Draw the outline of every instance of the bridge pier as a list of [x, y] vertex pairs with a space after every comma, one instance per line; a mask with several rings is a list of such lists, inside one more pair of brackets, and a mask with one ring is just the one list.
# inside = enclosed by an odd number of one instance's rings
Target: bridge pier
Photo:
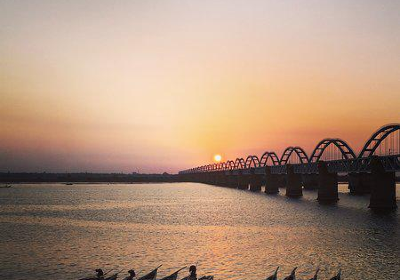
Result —
[[210, 173], [210, 183], [208, 184], [215, 185], [216, 185], [217, 179], [216, 173], [217, 172], [213, 171], [211, 172]]
[[210, 172], [206, 172], [204, 178], [204, 183], [207, 184], [211, 184], [212, 180], [211, 178], [213, 177], [211, 176]]
[[378, 157], [374, 157], [371, 161], [371, 172], [372, 170], [371, 181], [372, 185], [371, 188], [371, 192], [369, 208], [376, 210], [393, 210], [397, 208], [396, 199], [396, 193], [395, 172], [386, 172], [381, 162]]
[[302, 192], [302, 183], [301, 174], [298, 174], [294, 173], [294, 169], [292, 165], [288, 164], [287, 165], [286, 184], [286, 193], [285, 195], [289, 197], [300, 197], [303, 195]]
[[208, 177], [208, 173], [204, 172], [205, 173], [201, 173], [201, 180], [200, 178], [201, 181], [199, 182], [206, 184], [207, 184]]
[[255, 174], [255, 169], [253, 168], [251, 169], [250, 170], [250, 176], [249, 180], [250, 184], [250, 191], [255, 191], [253, 192], [260, 191], [261, 191], [262, 181], [262, 175], [258, 174]]
[[305, 189], [309, 190], [313, 190], [318, 189], [318, 178], [319, 178], [318, 174], [303, 174], [302, 176], [302, 180], [304, 188]]
[[207, 184], [214, 185], [215, 183], [215, 175], [213, 171], [211, 171], [208, 173]]
[[226, 179], [225, 187], [232, 188], [236, 188], [236, 186], [237, 180], [235, 176], [231, 174], [225, 174], [225, 181]]
[[237, 176], [237, 188], [243, 190], [248, 190], [248, 179], [246, 175], [244, 175], [242, 170], [239, 170], [239, 172]]
[[199, 173], [194, 173], [193, 176], [193, 180], [191, 180], [198, 183], [202, 181], [202, 177], [201, 175], [203, 174]]
[[219, 174], [219, 178], [218, 180], [219, 186], [223, 187], [227, 186], [228, 178], [228, 177], [225, 173], [225, 171], [220, 171]]
[[338, 180], [337, 173], [332, 173], [328, 172], [327, 164], [325, 162], [321, 161], [319, 162], [318, 163], [318, 170], [319, 174], [318, 179], [318, 201], [322, 203], [336, 202], [339, 200], [338, 193]]
[[369, 194], [371, 191], [372, 173], [362, 172], [360, 173], [349, 173], [348, 176], [349, 185], [348, 187], [350, 191], [350, 194], [358, 195]]
[[280, 175], [276, 174], [273, 174], [272, 175], [270, 166], [266, 166], [265, 169], [265, 179], [266, 183], [265, 188], [265, 193], [270, 194], [275, 194], [279, 193], [279, 188], [281, 180]]

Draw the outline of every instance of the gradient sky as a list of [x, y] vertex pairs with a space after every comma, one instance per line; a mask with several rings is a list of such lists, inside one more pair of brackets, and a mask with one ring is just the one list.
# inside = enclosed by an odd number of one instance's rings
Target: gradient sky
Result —
[[225, 160], [271, 150], [280, 154], [288, 145], [300, 145], [310, 152], [320, 139], [327, 137], [342, 137], [358, 152], [371, 133], [384, 124], [400, 121], [400, 1], [281, 1], [221, 1], [217, 0], [187, 1], [14, 1], [0, 0], [0, 171], [12, 171], [173, 172], [211, 162], [214, 154], [220, 153]]

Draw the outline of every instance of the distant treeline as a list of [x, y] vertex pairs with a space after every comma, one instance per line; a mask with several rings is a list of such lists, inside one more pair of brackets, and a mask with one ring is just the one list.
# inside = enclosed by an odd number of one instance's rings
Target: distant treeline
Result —
[[133, 182], [179, 182], [179, 175], [165, 173], [161, 174], [144, 174], [134, 173], [130, 174], [118, 173], [44, 173], [14, 173], [4, 172], [0, 174], [0, 182], [7, 183], [29, 183], [52, 182], [85, 182], [89, 183], [104, 182], [108, 182], [112, 183], [117, 182], [122, 182], [126, 183]]

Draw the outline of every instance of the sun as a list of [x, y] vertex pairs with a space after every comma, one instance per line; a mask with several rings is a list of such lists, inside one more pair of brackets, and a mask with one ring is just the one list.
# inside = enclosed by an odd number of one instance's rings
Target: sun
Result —
[[214, 159], [216, 162], [220, 162], [222, 160], [222, 156], [218, 154], [216, 154], [215, 156], [214, 154]]

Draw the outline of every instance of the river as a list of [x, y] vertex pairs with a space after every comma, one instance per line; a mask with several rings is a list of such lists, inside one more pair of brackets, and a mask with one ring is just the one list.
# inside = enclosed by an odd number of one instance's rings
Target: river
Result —
[[[344, 279], [400, 279], [400, 210], [389, 214], [377, 214], [368, 209], [369, 196], [349, 196], [346, 185], [340, 185], [340, 201], [335, 205], [320, 205], [316, 200], [316, 191], [305, 191], [301, 199], [286, 199], [283, 188], [278, 196], [193, 183], [168, 183], [162, 184], [75, 184], [71, 186], [60, 184], [20, 184], [0, 191], [0, 278], [5, 279], [78, 279], [99, 266], [105, 269], [134, 269], [141, 274], [161, 264], [159, 276], [165, 276], [177, 269], [192, 264], [197, 264], [199, 275], [215, 275], [214, 279], [239, 280], [262, 280], [280, 265], [280, 279], [294, 267], [298, 267], [297, 279], [309, 279], [317, 267], [321, 268], [319, 280], [335, 274], [341, 267]], [[187, 275], [187, 270], [181, 272], [180, 277]]]

